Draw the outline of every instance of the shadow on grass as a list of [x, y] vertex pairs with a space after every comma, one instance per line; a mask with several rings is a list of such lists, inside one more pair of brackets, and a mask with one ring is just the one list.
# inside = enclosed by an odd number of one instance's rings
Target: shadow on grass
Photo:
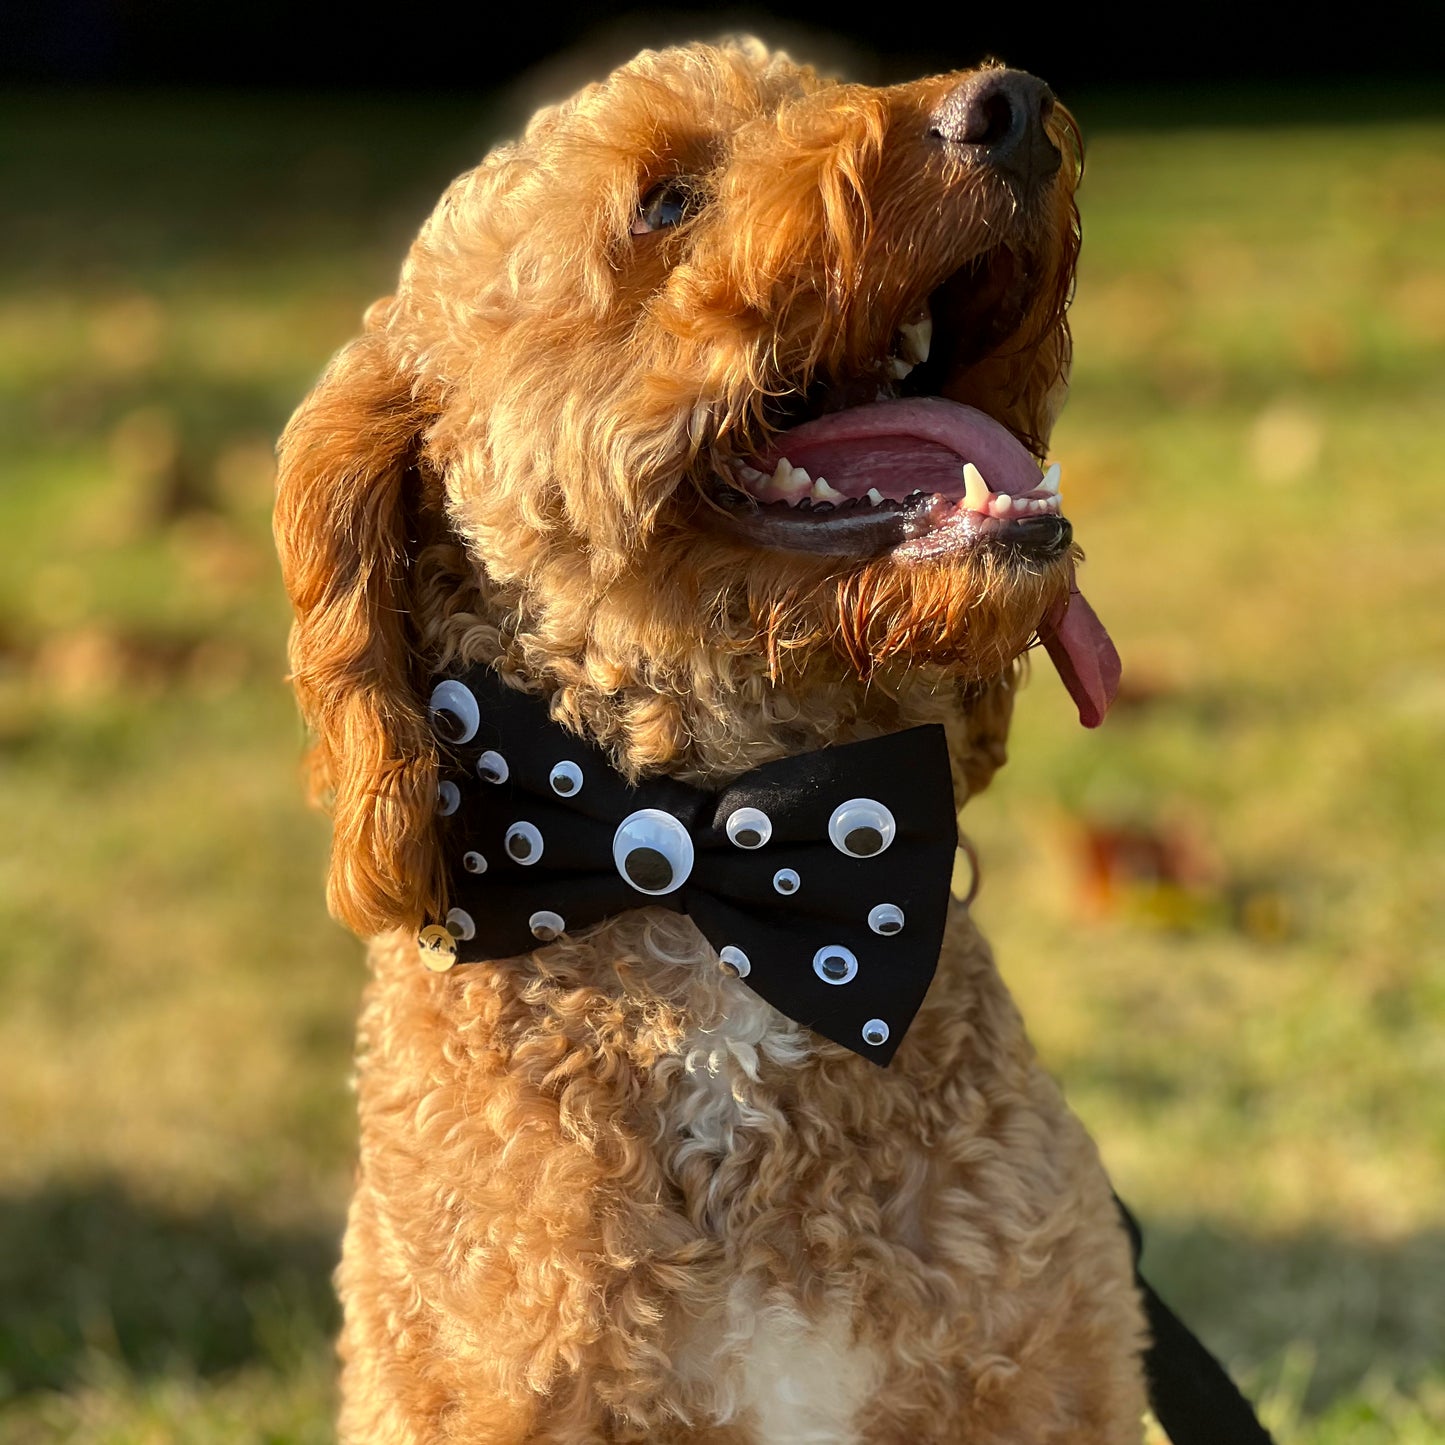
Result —
[[1368, 1242], [1321, 1230], [1274, 1238], [1242, 1236], [1184, 1219], [1141, 1220], [1146, 1238], [1141, 1268], [1154, 1287], [1211, 1349], [1255, 1389], [1274, 1382], [1289, 1355], [1302, 1376], [1298, 1406], [1303, 1417], [1322, 1413], [1335, 1401], [1382, 1377], [1407, 1390], [1441, 1369], [1440, 1321], [1445, 1318], [1445, 1230], [1428, 1230], [1388, 1243]]
[[339, 1252], [338, 1230], [323, 1228], [283, 1232], [265, 1229], [220, 1206], [196, 1213], [172, 1212], [138, 1200], [118, 1181], [101, 1181], [86, 1186], [53, 1188], [32, 1195], [0, 1199], [0, 1398], [71, 1386], [97, 1354], [135, 1374], [213, 1376], [250, 1363], [287, 1368], [302, 1354], [314, 1351], [334, 1332], [339, 1318], [329, 1278]]

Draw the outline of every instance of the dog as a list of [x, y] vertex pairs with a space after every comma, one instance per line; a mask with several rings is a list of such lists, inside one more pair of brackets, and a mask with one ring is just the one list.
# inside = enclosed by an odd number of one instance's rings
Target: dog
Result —
[[786, 760], [941, 725], [948, 820], [1000, 767], [1025, 651], [1044, 640], [1090, 723], [1108, 703], [1107, 641], [1073, 583], [1079, 554], [1044, 460], [1067, 385], [1081, 149], [1076, 126], [1040, 80], [995, 66], [878, 89], [830, 80], [751, 40], [647, 52], [532, 121], [451, 185], [409, 252], [395, 294], [376, 303], [291, 421], [280, 443], [276, 536], [292, 605], [292, 679], [313, 737], [312, 782], [333, 813], [330, 909], [372, 945], [359, 1048], [360, 1166], [337, 1279], [344, 1307], [341, 1437], [348, 1442], [1062, 1442], [1109, 1445], [1142, 1437], [1145, 1325], [1126, 1238], [1094, 1146], [1034, 1057], [1015, 1008], [962, 901], [949, 904], [931, 989], [887, 1069], [823, 1035], [764, 1001], [687, 914], [645, 898], [584, 928], [554, 927], [532, 951], [437, 971], [419, 962], [418, 932], [454, 901], [438, 801], [450, 739], [437, 737], [436, 678], [480, 667], [631, 783], [715, 789]]

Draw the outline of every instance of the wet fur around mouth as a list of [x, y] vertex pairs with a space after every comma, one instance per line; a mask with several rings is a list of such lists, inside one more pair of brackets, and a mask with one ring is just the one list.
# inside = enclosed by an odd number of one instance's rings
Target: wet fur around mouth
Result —
[[964, 907], [953, 908], [932, 992], [886, 1072], [808, 1035], [728, 978], [687, 917], [643, 907], [515, 958], [432, 975], [417, 960], [416, 927], [446, 911], [428, 682], [440, 670], [479, 663], [545, 700], [559, 725], [598, 744], [623, 776], [665, 775], [713, 788], [768, 760], [931, 722], [946, 730], [955, 803], [963, 806], [1003, 764], [1023, 653], [1068, 596], [1073, 554], [1061, 517], [1009, 519], [1040, 537], [1022, 548], [983, 519], [988, 544], [901, 554], [941, 530], [852, 556], [766, 545], [728, 528], [714, 488], [727, 467], [766, 456], [789, 425], [885, 367], [899, 330], [930, 300], [939, 346], [900, 401], [974, 408], [1040, 462], [1067, 378], [1079, 149], [1062, 110], [1047, 122], [1064, 164], [1028, 192], [930, 135], [931, 117], [970, 77], [961, 73], [879, 89], [829, 80], [754, 41], [649, 52], [553, 107], [453, 183], [417, 237], [399, 277], [297, 411], [281, 442], [275, 533], [293, 613], [292, 680], [311, 734], [310, 780], [334, 822], [327, 897], [335, 915], [372, 943], [356, 1068], [361, 1157], [341, 1265], [342, 1445], [453, 1440], [749, 1445], [827, 1423], [834, 1438], [961, 1445], [1009, 1439], [1116, 1445], [1140, 1439], [1143, 1327], [1126, 1239], [1093, 1146], [1038, 1065], [991, 956]]

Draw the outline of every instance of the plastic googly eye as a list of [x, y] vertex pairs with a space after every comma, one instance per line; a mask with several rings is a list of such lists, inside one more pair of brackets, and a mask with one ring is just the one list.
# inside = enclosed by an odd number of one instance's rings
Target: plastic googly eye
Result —
[[461, 797], [460, 791], [456, 783], [448, 780], [439, 783], [437, 790], [437, 813], [441, 816], [449, 816], [454, 813], [460, 805]]
[[465, 870], [470, 873], [479, 875], [486, 872], [488, 864], [484, 856], [477, 851], [468, 851], [463, 856], [462, 863]]
[[569, 797], [580, 791], [583, 783], [583, 776], [580, 768], [576, 763], [569, 761], [558, 762], [552, 769], [549, 778], [550, 787], [557, 795]]
[[623, 820], [614, 834], [613, 859], [619, 873], [635, 890], [651, 896], [665, 895], [681, 887], [692, 871], [694, 856], [692, 840], [683, 824], [674, 816], [661, 810], [648, 808], [636, 811]]
[[868, 923], [871, 930], [877, 934], [885, 936], [892, 936], [902, 931], [905, 921], [903, 910], [896, 905], [889, 903], [875, 905], [868, 914]]
[[772, 831], [771, 819], [762, 810], [750, 807], [736, 809], [728, 818], [725, 827], [729, 840], [736, 846], [750, 850], [760, 848], [769, 841]]
[[722, 948], [719, 952], [719, 958], [724, 967], [733, 973], [736, 977], [743, 978], [747, 977], [751, 971], [750, 960], [744, 951], [738, 947], [729, 945]]
[[512, 860], [524, 866], [530, 866], [536, 863], [542, 855], [544, 844], [540, 831], [530, 822], [520, 821], [512, 824], [507, 830], [504, 843], [505, 851]]
[[529, 919], [529, 928], [535, 938], [544, 942], [551, 942], [563, 933], [566, 927], [565, 921], [560, 914], [549, 910], [540, 910], [532, 914]]
[[469, 913], [459, 908], [453, 908], [447, 913], [445, 926], [449, 934], [459, 941], [468, 941], [476, 935], [475, 922]]
[[846, 802], [834, 810], [829, 822], [829, 838], [838, 850], [854, 858], [872, 857], [885, 851], [891, 844], [896, 834], [895, 820], [890, 810], [876, 800], [860, 798]]
[[506, 782], [509, 777], [509, 767], [504, 757], [496, 751], [488, 750], [482, 753], [477, 760], [476, 767], [477, 774], [483, 781], [498, 785]]
[[778, 870], [773, 876], [772, 884], [776, 892], [783, 895], [791, 895], [796, 893], [800, 886], [800, 878], [798, 873], [789, 867]]
[[857, 975], [859, 961], [851, 950], [842, 945], [830, 944], [818, 949], [813, 960], [813, 968], [818, 977], [828, 984], [839, 985], [848, 983]]
[[877, 1046], [885, 1044], [890, 1036], [890, 1030], [888, 1025], [885, 1021], [875, 1018], [868, 1021], [863, 1027], [861, 1031], [864, 1041], [870, 1045]]
[[479, 706], [475, 697], [465, 685], [455, 680], [447, 680], [438, 684], [429, 698], [429, 719], [433, 732], [443, 741], [449, 744], [458, 745], [468, 742], [476, 735], [480, 721]]

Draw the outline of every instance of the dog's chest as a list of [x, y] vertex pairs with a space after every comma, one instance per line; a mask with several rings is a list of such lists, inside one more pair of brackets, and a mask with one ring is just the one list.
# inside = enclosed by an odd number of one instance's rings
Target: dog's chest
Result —
[[763, 1233], [787, 1229], [789, 1155], [793, 1124], [751, 1088], [760, 1054], [801, 1067], [812, 1049], [808, 1034], [742, 989], [723, 1024], [689, 1039], [683, 1075], [669, 1096], [662, 1133], [672, 1176], [680, 1184], [690, 1215], [737, 1257], [723, 1296], [679, 1345], [673, 1362], [697, 1409], [716, 1423], [744, 1429], [758, 1442], [794, 1442], [798, 1445], [845, 1445], [859, 1438], [856, 1422], [881, 1373], [882, 1360], [854, 1339], [846, 1296], [836, 1293], [821, 1306], [803, 1307], [793, 1290], [750, 1269], [746, 1256]]

